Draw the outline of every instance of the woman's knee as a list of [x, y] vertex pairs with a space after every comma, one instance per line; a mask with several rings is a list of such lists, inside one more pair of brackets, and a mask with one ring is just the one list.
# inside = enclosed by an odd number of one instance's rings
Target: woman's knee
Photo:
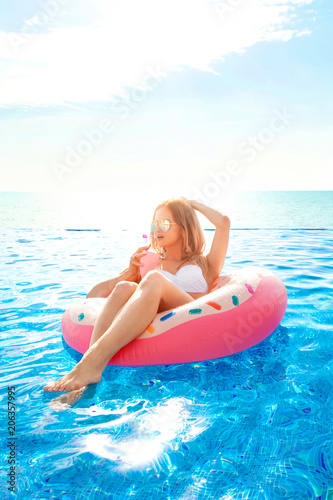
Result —
[[133, 282], [123, 281], [119, 281], [116, 285], [113, 291], [113, 294], [125, 296], [130, 296], [134, 293], [138, 286], [138, 284]]
[[151, 287], [155, 290], [162, 286], [166, 279], [162, 274], [155, 270], [151, 270], [153, 271], [149, 271], [141, 281], [139, 285], [141, 287]]

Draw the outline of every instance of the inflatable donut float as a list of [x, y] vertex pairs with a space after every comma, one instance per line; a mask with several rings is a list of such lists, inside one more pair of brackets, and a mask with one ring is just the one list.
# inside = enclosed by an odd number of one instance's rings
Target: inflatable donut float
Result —
[[[209, 291], [205, 296], [171, 310], [159, 313], [142, 334], [118, 351], [107, 364], [121, 366], [141, 366], [197, 362], [229, 356], [254, 346], [269, 336], [279, 325], [285, 313], [287, 304], [287, 295], [285, 287], [281, 280], [273, 273], [264, 269], [251, 267], [238, 270], [218, 277], [212, 284]], [[72, 304], [64, 314], [62, 320], [62, 328], [64, 340], [70, 347], [83, 354], [88, 348], [95, 321], [107, 299], [99, 298], [91, 298]]]

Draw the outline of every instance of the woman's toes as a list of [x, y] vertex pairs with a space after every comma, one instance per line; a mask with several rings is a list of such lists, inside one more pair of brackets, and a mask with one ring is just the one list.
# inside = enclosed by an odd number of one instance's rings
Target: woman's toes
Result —
[[62, 384], [60, 380], [48, 385], [46, 385], [43, 389], [44, 391], [53, 392], [61, 392], [61, 388]]
[[68, 392], [73, 389], [70, 385], [70, 383], [67, 383], [63, 385], [60, 390], [62, 392]]
[[43, 389], [44, 391], [53, 392], [53, 385], [55, 384], [49, 384], [51, 385], [47, 385], [43, 387]]

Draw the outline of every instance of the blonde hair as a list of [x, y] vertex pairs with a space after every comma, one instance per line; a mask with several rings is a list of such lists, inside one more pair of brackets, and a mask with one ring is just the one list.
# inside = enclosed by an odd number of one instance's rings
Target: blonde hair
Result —
[[[173, 216], [174, 221], [178, 223], [182, 231], [183, 237], [182, 252], [181, 261], [177, 269], [177, 272], [186, 262], [190, 262], [199, 265], [208, 281], [210, 281], [209, 272], [207, 262], [203, 254], [206, 246], [204, 234], [195, 211], [185, 199], [179, 198], [178, 199], [172, 198], [162, 202], [156, 207], [153, 218], [155, 219], [157, 210], [163, 207], [169, 208]], [[158, 253], [163, 257], [165, 254], [165, 249], [160, 247], [153, 237], [151, 243], [152, 249]]]

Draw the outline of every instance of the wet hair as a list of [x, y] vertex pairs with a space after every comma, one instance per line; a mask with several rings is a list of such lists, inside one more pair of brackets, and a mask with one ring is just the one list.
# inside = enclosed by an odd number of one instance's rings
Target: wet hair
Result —
[[[179, 198], [172, 198], [160, 203], [156, 208], [154, 212], [154, 219], [158, 210], [163, 207], [167, 207], [171, 211], [174, 221], [177, 222], [182, 231], [182, 252], [181, 261], [176, 271], [187, 262], [199, 265], [209, 281], [208, 272], [208, 268], [206, 260], [203, 255], [206, 245], [203, 231], [195, 211], [185, 199]], [[151, 238], [151, 244], [152, 248], [163, 257], [165, 254], [165, 249], [160, 247], [159, 246], [154, 238]]]

